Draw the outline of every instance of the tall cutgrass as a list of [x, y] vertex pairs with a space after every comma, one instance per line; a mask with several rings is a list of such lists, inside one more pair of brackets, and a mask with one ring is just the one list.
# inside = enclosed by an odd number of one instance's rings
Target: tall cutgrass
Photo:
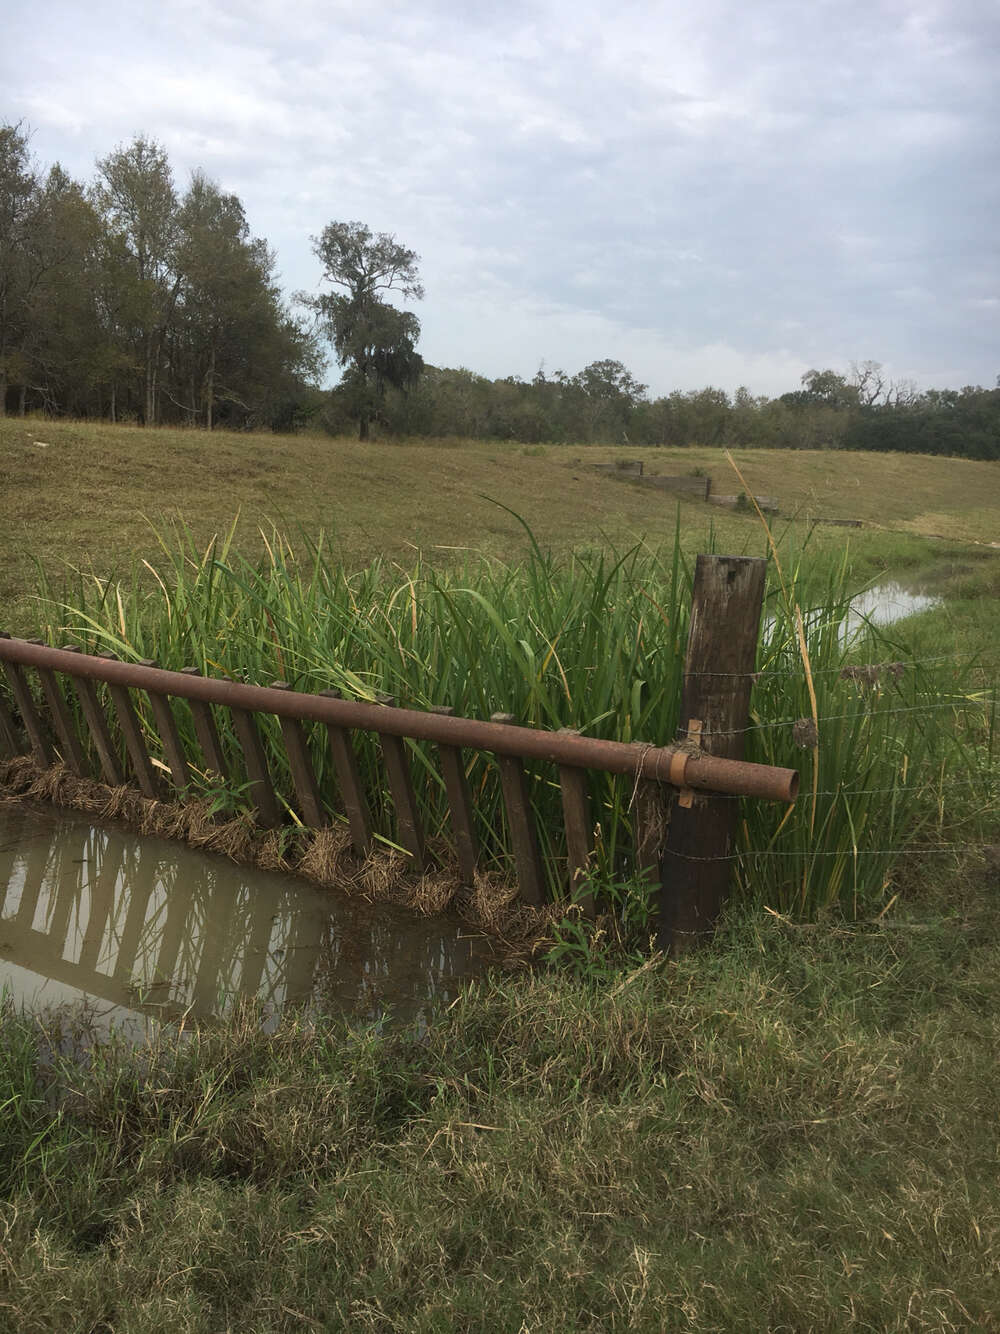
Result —
[[[264, 533], [267, 558], [254, 564], [238, 554], [234, 530], [201, 552], [181, 527], [162, 539], [159, 565], [138, 565], [122, 580], [75, 576], [61, 591], [42, 585], [42, 604], [51, 643], [71, 638], [89, 648], [257, 683], [281, 679], [304, 691], [337, 688], [349, 697], [372, 700], [384, 692], [410, 708], [450, 705], [461, 715], [484, 718], [501, 710], [534, 728], [572, 728], [593, 736], [668, 745], [675, 738], [692, 579], [677, 533], [672, 545], [554, 557], [535, 545], [516, 565], [483, 556], [444, 571], [418, 561], [409, 569], [382, 560], [353, 573], [328, 556], [321, 543]], [[857, 914], [889, 901], [900, 861], [918, 843], [954, 843], [975, 837], [994, 788], [994, 706], [950, 665], [910, 662], [904, 641], [864, 624], [849, 633], [850, 587], [846, 561], [817, 585], [800, 559], [767, 592], [746, 758], [801, 770], [801, 797], [791, 810], [760, 801], [744, 801], [734, 865], [740, 887], [780, 911], [809, 914], [838, 903]], [[633, 785], [610, 775], [593, 774], [596, 874], [619, 878], [631, 872]], [[471, 751], [466, 758], [486, 868], [511, 873], [502, 800], [494, 759]], [[562, 893], [564, 847], [557, 774], [541, 766], [530, 774], [531, 794], [553, 893]], [[445, 857], [451, 840], [446, 798], [431, 746], [411, 743], [421, 813], [432, 845]], [[356, 740], [381, 837], [394, 840], [391, 805], [382, 785], [375, 737], [358, 733]], [[294, 808], [292, 782], [276, 719], [260, 719], [275, 784]], [[313, 762], [334, 816], [339, 810], [322, 728], [309, 735]], [[896, 663], [895, 668], [844, 679], [843, 667], [856, 663]], [[189, 710], [175, 702], [179, 725], [197, 755]], [[151, 749], [161, 749], [150, 717], [144, 719]]]

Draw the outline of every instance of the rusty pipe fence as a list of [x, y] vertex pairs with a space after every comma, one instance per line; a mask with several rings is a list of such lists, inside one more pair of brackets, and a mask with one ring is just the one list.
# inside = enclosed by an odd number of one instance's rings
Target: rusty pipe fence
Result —
[[[178, 797], [192, 786], [192, 765], [230, 781], [245, 771], [247, 793], [259, 825], [275, 828], [284, 818], [254, 715], [278, 718], [301, 824], [313, 829], [330, 823], [310, 755], [304, 723], [325, 725], [332, 766], [355, 851], [367, 855], [375, 835], [369, 800], [361, 777], [352, 734], [361, 731], [377, 735], [394, 816], [396, 838], [417, 873], [426, 867], [425, 837], [415, 793], [407, 740], [434, 743], [448, 805], [459, 871], [463, 882], [472, 884], [480, 855], [463, 751], [491, 752], [497, 759], [510, 841], [521, 897], [533, 905], [543, 902], [546, 882], [524, 760], [557, 767], [567, 853], [564, 883], [573, 889], [593, 858], [594, 828], [586, 770], [624, 775], [634, 781], [634, 869], [660, 880], [664, 788], [793, 802], [799, 785], [797, 771], [713, 756], [689, 746], [662, 747], [620, 742], [518, 726], [511, 715], [494, 714], [489, 721], [458, 717], [445, 707], [423, 711], [396, 707], [388, 696], [375, 703], [344, 699], [335, 692], [303, 693], [279, 681], [265, 687], [203, 676], [191, 667], [178, 672], [158, 668], [153, 662], [127, 663], [109, 654], [89, 655], [72, 645], [60, 649], [0, 633], [0, 656], [21, 725], [0, 693], [0, 755], [29, 753], [43, 770], [60, 758], [78, 777], [92, 777], [91, 753], [105, 783], [118, 787], [131, 779], [147, 798], [164, 797], [163, 774]], [[197, 761], [185, 748], [170, 700], [187, 701], [201, 754]], [[152, 755], [131, 692], [145, 694], [164, 760]], [[237, 765], [223, 746], [214, 709], [228, 710], [241, 755]], [[59, 677], [71, 681], [77, 707], [72, 708]], [[102, 702], [96, 683], [107, 686], [107, 703]]]

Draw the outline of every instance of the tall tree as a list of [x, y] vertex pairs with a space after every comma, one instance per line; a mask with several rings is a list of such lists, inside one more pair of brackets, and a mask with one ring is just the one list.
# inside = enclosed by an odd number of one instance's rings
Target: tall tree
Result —
[[50, 169], [41, 189], [33, 241], [38, 277], [32, 294], [25, 345], [28, 381], [22, 384], [22, 396], [30, 390], [33, 401], [49, 411], [69, 411], [80, 414], [90, 410], [96, 350], [101, 345], [95, 305], [95, 258], [101, 225], [83, 187], [57, 164]]
[[220, 418], [230, 424], [271, 422], [284, 417], [289, 395], [296, 396], [296, 377], [313, 378], [318, 374], [316, 339], [290, 317], [283, 304], [275, 276], [275, 255], [263, 239], [251, 237], [242, 202], [197, 171], [179, 210], [178, 270], [183, 276], [171, 366], [175, 394], [193, 422], [200, 417], [209, 430]]
[[157, 423], [159, 378], [167, 332], [180, 288], [180, 276], [176, 268], [176, 246], [178, 238], [177, 199], [166, 151], [154, 141], [138, 135], [130, 145], [121, 146], [98, 163], [99, 178], [94, 195], [119, 254], [125, 256], [130, 272], [132, 290], [127, 295], [138, 357], [143, 368], [143, 419], [148, 426]]
[[208, 430], [214, 425], [217, 397], [234, 395], [233, 374], [240, 359], [236, 344], [248, 342], [246, 337], [259, 305], [269, 303], [272, 258], [265, 245], [252, 242], [241, 201], [234, 195], [223, 193], [215, 183], [196, 171], [179, 213], [178, 268], [184, 273], [183, 306], [192, 416], [201, 410]]
[[8, 385], [26, 382], [25, 346], [32, 293], [39, 276], [34, 240], [41, 203], [41, 189], [29, 156], [28, 137], [20, 125], [2, 124], [0, 128], [0, 416], [5, 415]]
[[418, 273], [419, 256], [386, 233], [374, 233], [361, 222], [332, 222], [313, 241], [314, 252], [323, 264], [324, 278], [339, 290], [305, 300], [316, 312], [341, 364], [346, 369], [341, 386], [359, 423], [359, 439], [368, 440], [370, 422], [377, 413], [389, 385], [401, 390], [416, 382], [424, 365], [415, 348], [421, 327], [415, 314], [398, 310], [383, 298], [392, 291], [405, 298], [422, 299], [423, 290]]

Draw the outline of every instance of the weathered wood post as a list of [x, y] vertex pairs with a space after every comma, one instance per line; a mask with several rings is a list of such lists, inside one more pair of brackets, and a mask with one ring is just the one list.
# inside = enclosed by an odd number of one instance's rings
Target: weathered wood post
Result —
[[[742, 761], [766, 575], [766, 559], [699, 555], [696, 565], [678, 734], [680, 740], [715, 756]], [[683, 791], [673, 805], [662, 861], [658, 944], [673, 955], [682, 952], [710, 931], [727, 897], [732, 874], [732, 855], [739, 805], [731, 796]]]

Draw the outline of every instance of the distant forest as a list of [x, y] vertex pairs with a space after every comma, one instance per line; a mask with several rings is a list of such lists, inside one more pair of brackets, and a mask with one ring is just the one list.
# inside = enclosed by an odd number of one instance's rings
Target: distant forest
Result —
[[[43, 171], [33, 160], [25, 127], [0, 123], [0, 415], [34, 413], [125, 422], [247, 429], [351, 431], [358, 421], [358, 350], [336, 389], [322, 389], [329, 342], [344, 365], [343, 344], [317, 314], [322, 301], [287, 303], [276, 282], [276, 256], [264, 239], [252, 236], [241, 201], [200, 172], [179, 193], [164, 149], [143, 135], [98, 160], [93, 181], [77, 182], [59, 164]], [[468, 370], [426, 367], [414, 356], [415, 373], [380, 381], [366, 408], [377, 434], [583, 444], [706, 445], [887, 450], [1000, 459], [1000, 387], [924, 391], [888, 379], [875, 361], [853, 366], [847, 375], [829, 369], [808, 371], [797, 388], [774, 398], [707, 387], [654, 398], [619, 360], [596, 361], [575, 374], [539, 371], [530, 382], [515, 376], [492, 380]]]

